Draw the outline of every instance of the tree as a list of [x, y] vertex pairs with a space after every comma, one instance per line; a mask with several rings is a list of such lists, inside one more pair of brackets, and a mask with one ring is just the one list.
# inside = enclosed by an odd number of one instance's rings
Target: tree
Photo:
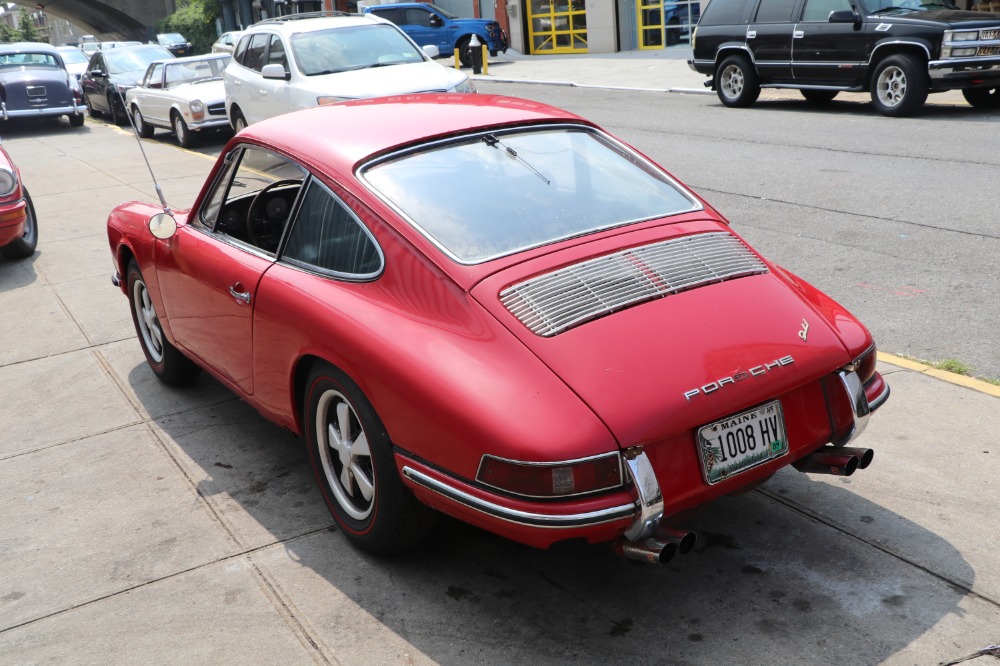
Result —
[[7, 23], [0, 23], [0, 42], [10, 43], [18, 40], [17, 34]]
[[19, 41], [28, 42], [36, 42], [40, 41], [40, 36], [35, 27], [33, 19], [28, 13], [27, 9], [23, 6], [19, 8], [18, 23], [18, 29], [16, 36]]
[[156, 27], [158, 33], [175, 32], [182, 34], [192, 45], [194, 53], [205, 53], [210, 51], [212, 43], [216, 40], [218, 36], [215, 25], [216, 21], [220, 14], [220, 3], [216, 0], [179, 0], [177, 11], [161, 20]]

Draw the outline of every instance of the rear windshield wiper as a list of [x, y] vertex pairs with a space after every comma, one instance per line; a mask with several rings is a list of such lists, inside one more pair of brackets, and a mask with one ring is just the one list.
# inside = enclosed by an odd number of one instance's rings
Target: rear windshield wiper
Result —
[[482, 141], [492, 148], [503, 149], [507, 155], [521, 164], [533, 173], [547, 185], [551, 185], [551, 181], [540, 172], [528, 163], [524, 158], [520, 157], [516, 151], [502, 142], [494, 134], [487, 134], [482, 137]]

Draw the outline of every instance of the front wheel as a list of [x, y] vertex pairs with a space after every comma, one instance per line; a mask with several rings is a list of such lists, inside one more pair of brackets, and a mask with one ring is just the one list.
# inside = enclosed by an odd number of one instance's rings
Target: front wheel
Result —
[[186, 357], [169, 342], [163, 331], [145, 282], [136, 262], [131, 261], [127, 270], [127, 288], [133, 322], [145, 356], [150, 367], [155, 375], [166, 384], [179, 386], [191, 383], [200, 373], [200, 368]]
[[179, 144], [183, 147], [188, 148], [194, 145], [195, 141], [195, 137], [180, 114], [176, 112], [172, 114], [172, 125]]
[[133, 121], [138, 133], [141, 138], [151, 138], [154, 134], [154, 127], [145, 122], [141, 112], [138, 106], [134, 104], [132, 111]]
[[33, 254], [36, 248], [38, 239], [38, 232], [37, 221], [32, 201], [27, 190], [23, 190], [26, 206], [26, 216], [23, 233], [20, 237], [0, 248], [0, 255], [7, 259], [12, 260], [28, 258]]
[[1000, 108], [1000, 88], [972, 88], [972, 89], [962, 89], [963, 96], [970, 105], [976, 108], [985, 109], [993, 109]]
[[459, 41], [457, 45], [459, 52], [460, 63], [464, 67], [472, 67], [471, 40], [471, 36], [466, 36]]
[[127, 121], [127, 114], [122, 102], [117, 95], [111, 93], [108, 98], [109, 108], [110, 108], [112, 121], [115, 125], [124, 125]]
[[391, 554], [414, 545], [428, 533], [434, 522], [435, 513], [419, 502], [403, 484], [396, 469], [389, 437], [374, 410], [357, 385], [340, 371], [321, 362], [313, 368], [307, 380], [304, 405], [305, 427], [310, 462], [328, 509], [347, 538], [358, 547], [373, 554]]
[[911, 54], [897, 54], [886, 58], [877, 65], [873, 73], [871, 92], [872, 103], [881, 114], [894, 117], [912, 115], [922, 108], [929, 92], [929, 78], [924, 64]]
[[234, 107], [231, 111], [230, 118], [231, 116], [231, 124], [235, 133], [238, 133], [247, 127], [247, 122], [243, 114], [238, 108]]
[[743, 56], [731, 56], [723, 60], [717, 71], [717, 93], [721, 102], [728, 107], [749, 107], [758, 99], [761, 90], [758, 77], [750, 62]]

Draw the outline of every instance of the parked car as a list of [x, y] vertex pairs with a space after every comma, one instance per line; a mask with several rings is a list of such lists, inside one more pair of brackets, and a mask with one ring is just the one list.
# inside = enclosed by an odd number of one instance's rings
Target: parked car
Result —
[[699, 22], [689, 65], [696, 71], [711, 77], [708, 83], [727, 107], [752, 106], [764, 87], [798, 88], [808, 103], [826, 104], [842, 91], [869, 92], [874, 108], [885, 116], [906, 116], [920, 111], [929, 93], [960, 89], [970, 105], [983, 108], [1000, 108], [1000, 14], [975, 11], [961, 11], [949, 0], [805, 0], [794, 5], [783, 0], [711, 0]]
[[225, 53], [232, 54], [242, 32], [243, 31], [232, 31], [224, 33], [212, 44], [212, 53]]
[[683, 2], [663, 6], [663, 21], [665, 28], [667, 46], [675, 45], [688, 38], [690, 31], [689, 26], [696, 25], [700, 17], [700, 3], [695, 0], [690, 2]]
[[472, 35], [477, 35], [481, 45], [486, 45], [491, 57], [508, 50], [508, 38], [497, 21], [477, 18], [461, 18], [433, 4], [413, 2], [366, 6], [363, 11], [381, 17], [397, 25], [421, 47], [431, 45], [435, 45], [443, 56], [451, 56], [457, 48], [463, 65], [471, 66], [471, 57], [469, 47]]
[[163, 47], [155, 45], [140, 45], [97, 51], [92, 57], [80, 82], [87, 110], [92, 117], [106, 113], [110, 114], [114, 123], [119, 125], [127, 122], [125, 99], [126, 91], [139, 84], [145, 74], [150, 63], [159, 60], [173, 58], [172, 54]]
[[0, 44], [0, 116], [4, 121], [16, 118], [34, 118], [66, 116], [74, 128], [84, 124], [82, 101], [76, 79], [69, 74], [59, 53], [55, 48], [47, 44], [31, 42]]
[[4, 149], [0, 146], [0, 255], [9, 260], [23, 259], [31, 256], [36, 249], [38, 238], [38, 228], [32, 201], [21, 180], [20, 172]]
[[225, 92], [221, 76], [230, 59], [228, 54], [211, 54], [156, 61], [150, 64], [141, 83], [127, 92], [126, 102], [138, 132], [144, 138], [152, 137], [156, 127], [172, 130], [181, 146], [190, 147], [196, 142], [196, 136], [210, 130], [229, 129], [229, 122], [225, 112]]
[[164, 47], [177, 57], [191, 55], [192, 44], [182, 35], [178, 33], [165, 33], [156, 35], [157, 44]]
[[695, 540], [678, 522], [684, 511], [759, 484], [783, 467], [847, 475], [871, 461], [872, 450], [847, 447], [889, 395], [869, 332], [842, 306], [751, 248], [712, 207], [646, 157], [581, 117], [536, 102], [497, 96], [425, 94], [347, 102], [298, 112], [252, 125], [229, 141], [192, 208], [171, 215], [155, 205], [130, 202], [111, 211], [107, 228], [116, 271], [112, 281], [127, 295], [141, 346], [153, 373], [167, 384], [188, 384], [204, 369], [277, 424], [303, 436], [322, 495], [344, 536], [365, 550], [385, 554], [412, 545], [426, 534], [438, 510], [527, 545], [544, 547], [569, 538], [612, 543], [622, 555], [662, 562]]
[[60, 55], [67, 70], [79, 83], [79, 81], [87, 67], [89, 60], [88, 56], [79, 49], [71, 46], [62, 46], [56, 48]]
[[473, 92], [474, 88], [467, 75], [431, 61], [439, 53], [433, 45], [419, 49], [396, 25], [370, 15], [346, 15], [314, 17], [291, 15], [254, 24], [243, 33], [224, 76], [227, 114], [235, 130], [269, 117], [314, 106], [361, 98], [418, 92]]

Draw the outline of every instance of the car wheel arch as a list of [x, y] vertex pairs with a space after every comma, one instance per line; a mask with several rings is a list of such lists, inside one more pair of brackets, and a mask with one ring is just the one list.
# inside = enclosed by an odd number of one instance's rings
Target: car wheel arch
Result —
[[291, 407], [294, 423], [294, 432], [300, 436], [305, 436], [305, 403], [309, 377], [314, 368], [318, 366], [327, 366], [343, 374], [355, 384], [373, 406], [378, 414], [378, 403], [361, 377], [345, 368], [345, 363], [332, 361], [330, 358], [313, 353], [305, 352], [297, 359], [291, 373], [291, 385], [293, 401]]
[[922, 60], [925, 64], [931, 60], [929, 45], [919, 42], [909, 41], [903, 42], [893, 41], [876, 44], [869, 59], [866, 77], [866, 88], [871, 88], [873, 72], [881, 61], [894, 55], [908, 54], [916, 56]]
[[745, 45], [739, 44], [733, 45], [724, 45], [719, 48], [715, 55], [713, 83], [717, 77], [719, 68], [724, 60], [733, 55], [739, 55], [745, 57], [749, 62], [752, 67], [756, 70], [756, 64], [752, 53]]

